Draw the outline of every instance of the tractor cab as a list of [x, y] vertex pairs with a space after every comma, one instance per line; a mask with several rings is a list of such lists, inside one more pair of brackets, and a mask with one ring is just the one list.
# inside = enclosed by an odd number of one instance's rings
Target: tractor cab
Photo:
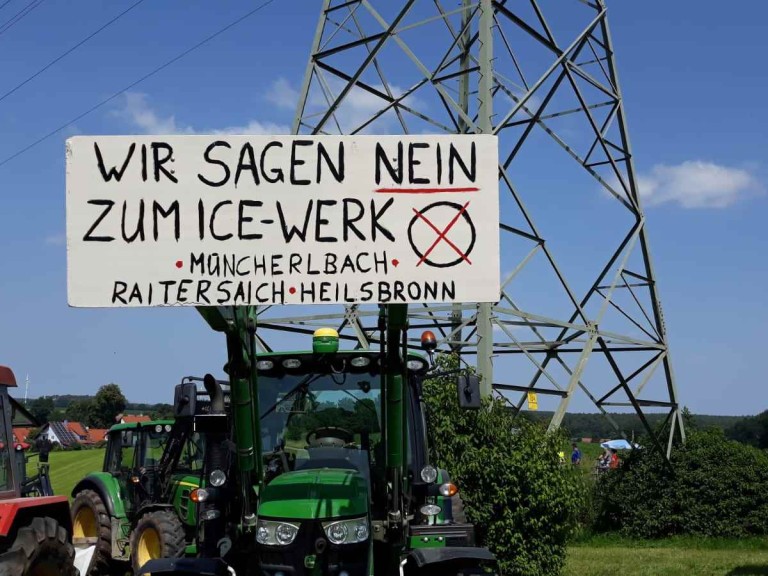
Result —
[[144, 503], [153, 499], [157, 488], [157, 468], [173, 426], [173, 420], [159, 420], [157, 421], [117, 424], [110, 429], [107, 436], [107, 447], [105, 457], [104, 471], [117, 480], [120, 487], [127, 497], [126, 501], [131, 509], [139, 509]]
[[13, 427], [36, 427], [40, 425], [33, 415], [26, 410], [23, 405], [10, 396], [8, 388], [16, 386], [12, 371], [8, 368], [0, 366], [0, 494], [7, 495], [13, 494], [19, 496], [49, 496], [53, 495], [48, 474], [48, 463], [38, 464], [38, 473], [31, 476], [27, 474], [27, 456], [26, 451], [30, 445], [16, 439], [13, 433]]
[[16, 456], [14, 452], [12, 428], [13, 412], [11, 404], [11, 399], [8, 393], [8, 386], [15, 386], [15, 377], [9, 368], [0, 367], [0, 498], [6, 498], [20, 495], [20, 484], [16, 477], [17, 475]]

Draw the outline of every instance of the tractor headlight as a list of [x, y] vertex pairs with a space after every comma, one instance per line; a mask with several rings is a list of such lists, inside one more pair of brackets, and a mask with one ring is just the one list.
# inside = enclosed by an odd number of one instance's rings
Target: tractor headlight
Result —
[[364, 356], [360, 356], [351, 359], [350, 362], [351, 365], [356, 368], [362, 368], [368, 366], [370, 363], [370, 358]]
[[298, 533], [298, 529], [295, 525], [282, 523], [277, 525], [275, 532], [276, 538], [279, 544], [285, 545], [292, 543]]
[[425, 516], [436, 516], [442, 511], [441, 507], [433, 504], [428, 504], [420, 507], [420, 513]]
[[266, 546], [289, 545], [294, 541], [298, 533], [299, 526], [288, 522], [259, 520], [257, 527], [256, 538], [258, 543]]
[[429, 465], [425, 465], [420, 472], [420, 476], [423, 482], [430, 484], [434, 483], [437, 479], [437, 470], [433, 466]]
[[210, 484], [214, 487], [221, 487], [226, 481], [226, 474], [222, 470], [216, 469], [210, 473], [209, 478]]
[[368, 517], [361, 518], [337, 521], [323, 524], [324, 531], [330, 542], [337, 545], [342, 544], [354, 544], [363, 542], [367, 540], [369, 536]]

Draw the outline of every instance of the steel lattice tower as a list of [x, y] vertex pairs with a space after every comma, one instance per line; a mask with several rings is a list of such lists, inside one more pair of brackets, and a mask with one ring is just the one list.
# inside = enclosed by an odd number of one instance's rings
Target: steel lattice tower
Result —
[[[496, 133], [500, 141], [502, 291], [496, 304], [412, 305], [410, 326], [435, 329], [440, 345], [476, 357], [479, 373], [519, 411], [529, 390], [554, 402], [551, 429], [559, 426], [574, 394], [581, 390], [610, 420], [609, 409], [634, 410], [657, 445], [669, 452], [675, 435], [684, 433], [639, 193], [604, 0], [454, 0], [449, 4], [442, 0], [324, 0], [293, 124], [293, 134], [420, 133]], [[328, 310], [283, 307], [260, 310], [259, 346], [270, 349], [265, 331], [277, 330], [304, 334], [335, 321], [342, 336], [365, 348], [378, 343], [375, 307], [353, 306]], [[650, 408], [666, 413], [664, 430], [655, 435], [643, 412]]]

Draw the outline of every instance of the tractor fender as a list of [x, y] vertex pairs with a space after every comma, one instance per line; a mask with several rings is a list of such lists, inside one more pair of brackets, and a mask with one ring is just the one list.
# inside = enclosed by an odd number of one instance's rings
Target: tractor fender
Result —
[[65, 496], [46, 496], [33, 498], [22, 497], [3, 500], [0, 504], [0, 537], [15, 537], [15, 530], [29, 523], [33, 518], [47, 516], [55, 519], [70, 535], [72, 531], [68, 500]]
[[495, 556], [488, 548], [455, 546], [449, 546], [438, 548], [424, 548], [412, 550], [407, 556], [406, 566], [410, 565], [418, 570], [445, 566], [446, 572], [455, 572], [454, 568], [463, 568], [471, 566], [479, 566], [483, 564], [495, 565], [497, 561]]
[[76, 484], [71, 493], [73, 498], [81, 491], [87, 489], [92, 490], [100, 496], [111, 518], [127, 518], [124, 502], [120, 494], [120, 487], [116, 479], [111, 475], [107, 473], [93, 473], [88, 475]]

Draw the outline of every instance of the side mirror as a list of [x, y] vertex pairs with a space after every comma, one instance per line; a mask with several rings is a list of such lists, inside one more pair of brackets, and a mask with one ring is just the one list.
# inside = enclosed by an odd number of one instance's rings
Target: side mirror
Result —
[[176, 384], [174, 398], [174, 418], [191, 417], [195, 415], [196, 408], [197, 390], [194, 382]]
[[475, 374], [463, 374], [458, 376], [457, 380], [458, 398], [460, 408], [465, 409], [477, 409], [481, 408], [480, 380]]

